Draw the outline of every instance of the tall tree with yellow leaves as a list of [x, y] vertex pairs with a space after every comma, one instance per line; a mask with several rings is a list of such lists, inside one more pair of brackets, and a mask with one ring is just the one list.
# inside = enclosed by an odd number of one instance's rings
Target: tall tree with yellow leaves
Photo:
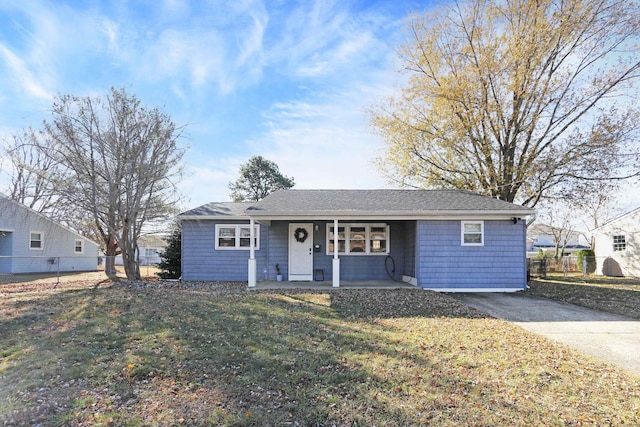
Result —
[[634, 85], [639, 77], [640, 6], [637, 1], [597, 0], [471, 0], [456, 2], [427, 16], [414, 16], [409, 26], [409, 41], [399, 50], [408, 78], [400, 93], [372, 109], [372, 125], [383, 137], [385, 148], [379, 160], [390, 179], [406, 186], [462, 188], [533, 206], [543, 198], [573, 191], [575, 184], [590, 180], [624, 179], [640, 174], [638, 163], [638, 111], [634, 109], [638, 93]]

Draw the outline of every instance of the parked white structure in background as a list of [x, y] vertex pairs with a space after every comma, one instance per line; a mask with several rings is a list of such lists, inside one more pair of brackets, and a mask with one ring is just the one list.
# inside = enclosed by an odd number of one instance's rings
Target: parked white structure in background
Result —
[[[141, 236], [138, 240], [138, 254], [139, 264], [142, 266], [157, 265], [161, 260], [159, 254], [163, 252], [167, 244], [165, 237], [167, 236], [160, 234], [149, 234]], [[115, 260], [116, 265], [123, 265], [122, 255], [118, 255]]]
[[0, 273], [66, 272], [71, 271], [96, 271], [98, 264], [98, 244], [31, 209], [0, 194]]
[[597, 273], [610, 276], [633, 276], [640, 277], [640, 207], [618, 217], [608, 222], [594, 230], [595, 242], [595, 251], [597, 259]]
[[534, 223], [527, 228], [527, 252], [528, 256], [536, 256], [540, 250], [549, 253], [553, 253], [557, 243], [559, 250], [559, 254], [570, 255], [582, 249], [588, 249], [591, 247], [582, 234], [574, 230], [561, 229], [545, 224]]
[[163, 252], [167, 244], [164, 235], [159, 235], [156, 234], [152, 235], [145, 235], [140, 237], [138, 241], [140, 256], [140, 265], [155, 265], [161, 261], [159, 254]]

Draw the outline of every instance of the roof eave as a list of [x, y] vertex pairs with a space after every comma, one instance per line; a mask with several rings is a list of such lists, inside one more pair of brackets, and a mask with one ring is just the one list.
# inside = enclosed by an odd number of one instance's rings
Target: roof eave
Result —
[[178, 215], [179, 220], [248, 220], [250, 216], [246, 215], [237, 216], [239, 215], [232, 216], [219, 215]]
[[247, 212], [248, 216], [257, 219], [280, 220], [289, 219], [293, 220], [302, 219], [329, 220], [338, 219], [383, 219], [406, 220], [431, 219], [462, 219], [466, 218], [489, 219], [509, 219], [513, 217], [526, 217], [535, 213], [535, 210], [524, 209], [507, 211], [501, 210], [487, 210], [483, 211], [473, 210], [466, 211], [454, 210], [430, 211], [422, 211], [418, 212], [412, 211], [382, 212], [349, 212], [343, 211], [321, 212], [312, 211], [308, 212]]

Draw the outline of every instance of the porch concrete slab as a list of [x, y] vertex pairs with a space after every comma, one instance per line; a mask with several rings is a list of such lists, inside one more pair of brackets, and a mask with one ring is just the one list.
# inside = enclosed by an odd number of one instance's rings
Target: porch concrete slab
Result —
[[630, 318], [598, 311], [565, 303], [530, 296], [522, 294], [475, 293], [477, 294], [452, 294], [453, 297], [470, 306], [498, 318], [510, 321], [529, 331], [542, 335], [623, 369], [636, 376], [640, 376], [640, 321]]
[[341, 281], [339, 288], [334, 288], [331, 281], [313, 281], [309, 282], [293, 281], [261, 281], [257, 283], [256, 287], [249, 288], [249, 290], [268, 290], [291, 289], [320, 290], [345, 289], [416, 289], [416, 286], [409, 284], [405, 282], [389, 280], [373, 280], [369, 281]]

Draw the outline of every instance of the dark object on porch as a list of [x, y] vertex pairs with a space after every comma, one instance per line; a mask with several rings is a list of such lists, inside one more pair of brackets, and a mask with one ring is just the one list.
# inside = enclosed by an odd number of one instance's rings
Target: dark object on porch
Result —
[[[322, 269], [314, 269], [314, 281], [324, 281], [324, 270]], [[318, 276], [320, 276], [320, 279], [318, 279]]]

